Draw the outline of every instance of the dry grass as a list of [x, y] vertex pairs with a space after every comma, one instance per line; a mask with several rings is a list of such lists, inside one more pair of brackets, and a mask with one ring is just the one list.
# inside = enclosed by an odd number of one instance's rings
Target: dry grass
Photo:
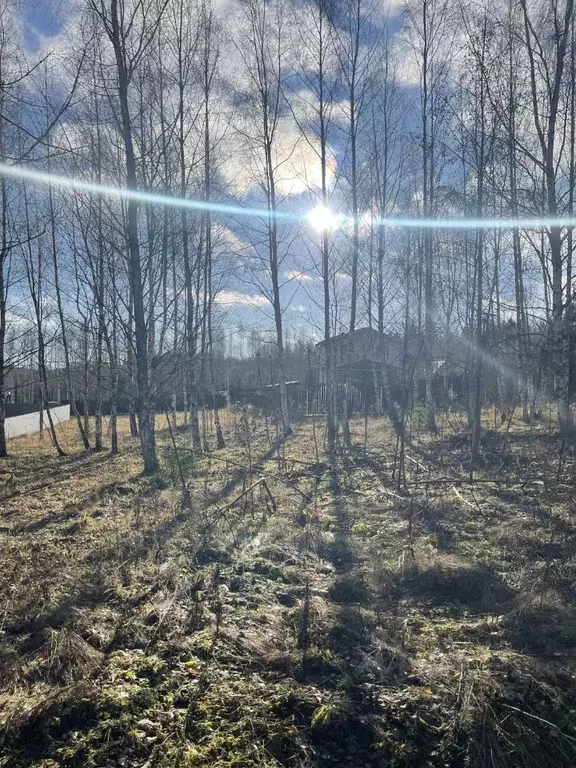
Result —
[[[414, 437], [409, 446], [408, 489], [399, 493], [391, 474], [396, 440], [387, 419], [353, 420], [354, 450], [328, 466], [321, 420], [302, 422], [280, 452], [271, 450], [263, 421], [234, 411], [223, 415], [227, 448], [207, 456], [183, 454], [194, 509], [182, 514], [179, 487], [170, 480], [170, 445], [159, 416], [159, 452], [164, 464], [160, 483], [141, 478], [137, 445], [129, 436], [127, 419], [121, 419], [121, 456], [81, 452], [72, 423], [63, 427], [62, 440], [69, 455], [61, 460], [37, 436], [15, 439], [6, 467], [15, 478], [0, 498], [0, 705], [2, 766], [218, 766], [383, 766], [405, 768], [420, 766], [524, 767], [576, 765], [575, 631], [576, 535], [571, 488], [574, 454], [566, 447], [558, 467], [559, 441], [545, 421], [531, 428], [513, 420], [509, 433], [488, 413], [480, 480], [506, 477], [510, 482], [426, 486], [426, 479], [467, 476], [468, 445], [458, 418], [447, 419], [436, 439]], [[258, 477], [265, 477], [275, 500], [275, 513], [261, 487], [240, 496]], [[184, 429], [175, 438], [183, 448], [190, 444]]]

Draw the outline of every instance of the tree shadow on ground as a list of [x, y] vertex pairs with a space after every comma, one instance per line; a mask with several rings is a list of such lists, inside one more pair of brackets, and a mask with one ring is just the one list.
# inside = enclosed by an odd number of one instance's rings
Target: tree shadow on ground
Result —
[[332, 461], [329, 476], [329, 488], [331, 496], [334, 538], [327, 555], [338, 573], [345, 573], [353, 568], [356, 561], [356, 556], [350, 540], [350, 516], [348, 506], [342, 491], [339, 472]]
[[[368, 681], [381, 680], [393, 685], [400, 680], [409, 666], [407, 660], [395, 645], [378, 635], [382, 633], [373, 609], [376, 601], [371, 587], [366, 579], [361, 566], [361, 554], [357, 549], [350, 531], [350, 511], [343, 492], [341, 471], [332, 463], [329, 479], [329, 487], [331, 492], [334, 541], [326, 556], [331, 560], [336, 572], [335, 577], [328, 590], [331, 609], [329, 621], [322, 636], [318, 640], [319, 646], [327, 648], [332, 660], [332, 665], [311, 666], [305, 671], [318, 684], [328, 689], [343, 685], [351, 696], [358, 695], [359, 686]], [[360, 708], [367, 712], [372, 711], [372, 704], [364, 699], [363, 693], [358, 702]]]
[[[125, 572], [128, 567], [148, 557], [159, 559], [162, 548], [178, 529], [186, 526], [190, 521], [190, 516], [173, 515], [158, 525], [140, 531], [136, 529], [126, 532], [122, 538], [118, 539], [111, 534], [108, 541], [96, 548], [92, 547], [82, 556], [78, 558], [77, 567], [80, 572], [79, 576], [74, 583], [68, 583], [66, 593], [59, 598], [56, 603], [47, 608], [44, 600], [40, 594], [32, 595], [37, 609], [27, 603], [22, 604], [20, 610], [13, 610], [10, 619], [6, 618], [4, 629], [7, 634], [12, 636], [41, 633], [44, 628], [59, 628], [65, 626], [79, 607], [104, 605], [114, 601], [114, 593], [108, 579], [118, 580], [121, 571]], [[43, 569], [44, 580], [47, 576], [60, 577], [60, 571], [56, 570], [53, 574]], [[130, 608], [131, 600], [123, 600]], [[31, 573], [30, 578], [35, 579], [35, 575]], [[198, 544], [199, 539], [194, 541], [194, 545]]]
[[442, 502], [432, 508], [425, 505], [418, 505], [415, 509], [413, 523], [417, 528], [419, 535], [433, 535], [437, 550], [448, 553], [454, 553], [458, 552], [456, 524], [462, 520], [462, 508], [458, 504]]
[[460, 616], [469, 614], [502, 613], [511, 605], [515, 592], [507, 585], [499, 574], [487, 566], [457, 562], [419, 568], [407, 564], [406, 572], [397, 575], [393, 584], [393, 590], [388, 589], [387, 598], [408, 599], [422, 610], [442, 608], [451, 616]]
[[80, 512], [108, 498], [133, 495], [142, 497], [149, 492], [149, 488], [139, 489], [130, 485], [138, 480], [141, 475], [134, 475], [122, 481], [116, 481], [103, 485], [99, 488], [90, 492], [80, 501], [67, 504], [61, 514], [49, 514], [31, 522], [17, 526], [10, 531], [15, 534], [36, 532], [50, 525], [56, 525], [70, 520], [78, 516]]
[[499, 625], [504, 641], [520, 653], [528, 654], [544, 660], [555, 659], [565, 657], [573, 659], [576, 655], [576, 609], [572, 606], [557, 604], [547, 604], [545, 599], [541, 602], [537, 599], [500, 618]]
[[[565, 476], [576, 457], [576, 447], [565, 439], [560, 433], [547, 434], [542, 432], [507, 433], [494, 430], [485, 430], [482, 435], [478, 460], [478, 468], [484, 472], [491, 473], [502, 478], [515, 478], [531, 481], [537, 476], [549, 477], [552, 482], [557, 472], [559, 456], [562, 456], [563, 464], [562, 472]], [[459, 435], [439, 439], [424, 449], [413, 448], [423, 457], [433, 462], [444, 461], [450, 456], [452, 467], [460, 461], [464, 469], [468, 470], [470, 447], [470, 435]]]
[[[120, 457], [103, 452], [96, 454], [88, 452], [65, 457], [61, 459], [56, 457], [38, 464], [26, 462], [21, 469], [21, 474], [16, 474], [15, 482], [5, 487], [0, 496], [0, 500], [4, 503], [29, 496], [47, 489], [64, 481], [77, 479], [79, 470], [87, 469], [95, 474], [99, 472], [102, 465], [113, 461]], [[2, 517], [8, 517], [20, 512], [20, 506], [13, 510], [2, 510]], [[67, 461], [67, 464], [61, 463]]]
[[211, 496], [211, 501], [216, 502], [223, 500], [242, 482], [248, 478], [250, 474], [262, 470], [265, 463], [271, 459], [286, 440], [286, 436], [281, 436], [275, 440], [267, 451], [253, 461], [251, 467], [242, 468], [240, 467], [231, 472], [229, 480], [225, 484], [219, 491]]
[[[20, 766], [30, 765], [50, 753], [54, 743], [73, 732], [85, 732], [97, 725], [99, 718], [97, 703], [82, 695], [85, 691], [83, 686], [76, 687], [51, 701], [47, 705], [30, 711], [24, 721], [9, 723], [3, 734], [2, 743], [4, 754], [8, 761], [5, 765]], [[79, 765], [77, 761], [66, 762], [70, 765]]]

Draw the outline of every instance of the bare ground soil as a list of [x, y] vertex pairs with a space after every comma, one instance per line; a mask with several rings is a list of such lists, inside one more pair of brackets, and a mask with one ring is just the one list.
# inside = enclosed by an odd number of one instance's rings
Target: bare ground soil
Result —
[[162, 476], [151, 481], [141, 477], [137, 447], [123, 427], [121, 456], [80, 452], [71, 423], [62, 436], [69, 455], [58, 460], [46, 439], [19, 438], [10, 442], [12, 454], [0, 467], [0, 766], [102, 766], [251, 768], [257, 766], [508, 767], [576, 766], [576, 535], [574, 501], [575, 449], [556, 435], [548, 421], [528, 427], [513, 419], [508, 427], [487, 413], [480, 467], [469, 484], [469, 444], [463, 422], [455, 416], [445, 419], [435, 438], [419, 433], [415, 422], [407, 452], [407, 490], [393, 476], [395, 438], [386, 418], [353, 422], [354, 449], [327, 461], [322, 420], [301, 422], [286, 443], [274, 448], [275, 429], [261, 418], [239, 412], [224, 414], [226, 449], [193, 455], [184, 425], [176, 430], [180, 461], [192, 498], [192, 509], [182, 508], [178, 466], [164, 419], [158, 421]]

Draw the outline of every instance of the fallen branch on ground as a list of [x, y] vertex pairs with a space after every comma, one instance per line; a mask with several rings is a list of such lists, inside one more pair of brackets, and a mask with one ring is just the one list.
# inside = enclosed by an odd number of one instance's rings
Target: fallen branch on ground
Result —
[[[309, 503], [312, 501], [312, 497], [303, 491], [296, 485], [280, 475], [266, 472], [260, 468], [257, 465], [250, 467], [234, 462], [228, 458], [223, 458], [211, 453], [200, 452], [209, 459], [214, 459], [246, 471], [259, 474], [266, 478], [280, 481], [297, 492], [299, 495]], [[193, 449], [179, 447], [178, 450], [193, 451]]]
[[241, 492], [238, 496], [222, 509], [218, 510], [219, 513], [223, 514], [235, 505], [241, 498], [245, 496], [255, 488], [260, 485], [265, 489], [272, 506], [273, 511], [276, 512], [277, 508], [275, 500], [264, 477], [259, 479]]
[[214, 527], [219, 520], [225, 516], [227, 512], [245, 496], [252, 491], [258, 486], [262, 486], [266, 491], [267, 495], [272, 507], [273, 513], [277, 512], [277, 505], [268, 485], [265, 478], [261, 478], [245, 489], [229, 503], [224, 507], [216, 511], [215, 515], [210, 522], [210, 529]]
[[531, 485], [536, 485], [545, 486], [544, 481], [540, 480], [515, 480], [504, 478], [476, 478], [472, 479], [440, 478], [432, 478], [425, 480], [407, 481], [407, 487], [414, 486], [439, 485], [447, 484], [462, 485], [472, 485], [488, 483], [508, 485], [516, 485], [520, 486]]

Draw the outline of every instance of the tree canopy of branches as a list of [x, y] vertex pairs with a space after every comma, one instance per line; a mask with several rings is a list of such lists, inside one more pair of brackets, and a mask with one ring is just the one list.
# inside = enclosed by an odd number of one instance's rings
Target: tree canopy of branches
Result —
[[[55, 450], [63, 453], [49, 413], [56, 371], [61, 395], [70, 401], [84, 448], [117, 450], [116, 413], [129, 412], [133, 437], [139, 436], [144, 473], [156, 473], [155, 412], [184, 410], [192, 447], [208, 449], [205, 411], [213, 409], [218, 426], [218, 392], [230, 389], [231, 361], [251, 360], [253, 386], [263, 386], [262, 361], [266, 360], [265, 382], [278, 385], [277, 424], [284, 435], [292, 428], [287, 383], [292, 375], [309, 380], [316, 343], [323, 342], [321, 385], [326, 386], [327, 445], [349, 440], [347, 414], [351, 380], [336, 352], [335, 337], [366, 327], [403, 341], [400, 411], [421, 398], [429, 431], [436, 430], [436, 409], [448, 406], [434, 384], [440, 369], [458, 373], [471, 431], [472, 466], [479, 447], [482, 405], [489, 397], [503, 405], [519, 402], [528, 422], [542, 397], [555, 400], [560, 430], [571, 432], [576, 375], [572, 220], [576, 177], [576, 37], [573, 0], [483, 0], [472, 8], [458, 0], [406, 0], [402, 5], [350, 0], [237, 0], [225, 4], [205, 0], [88, 0], [78, 3], [58, 34], [31, 45], [16, 3], [0, 2], [0, 411], [0, 456], [6, 456], [5, 404], [16, 400], [24, 370], [34, 399], [44, 409]], [[388, 392], [386, 408], [394, 401], [383, 370], [373, 370], [374, 389]], [[412, 371], [406, 362], [409, 349], [417, 351]], [[307, 349], [294, 369], [296, 349]], [[19, 168], [45, 176], [21, 176]], [[103, 414], [111, 415], [106, 435]]]

